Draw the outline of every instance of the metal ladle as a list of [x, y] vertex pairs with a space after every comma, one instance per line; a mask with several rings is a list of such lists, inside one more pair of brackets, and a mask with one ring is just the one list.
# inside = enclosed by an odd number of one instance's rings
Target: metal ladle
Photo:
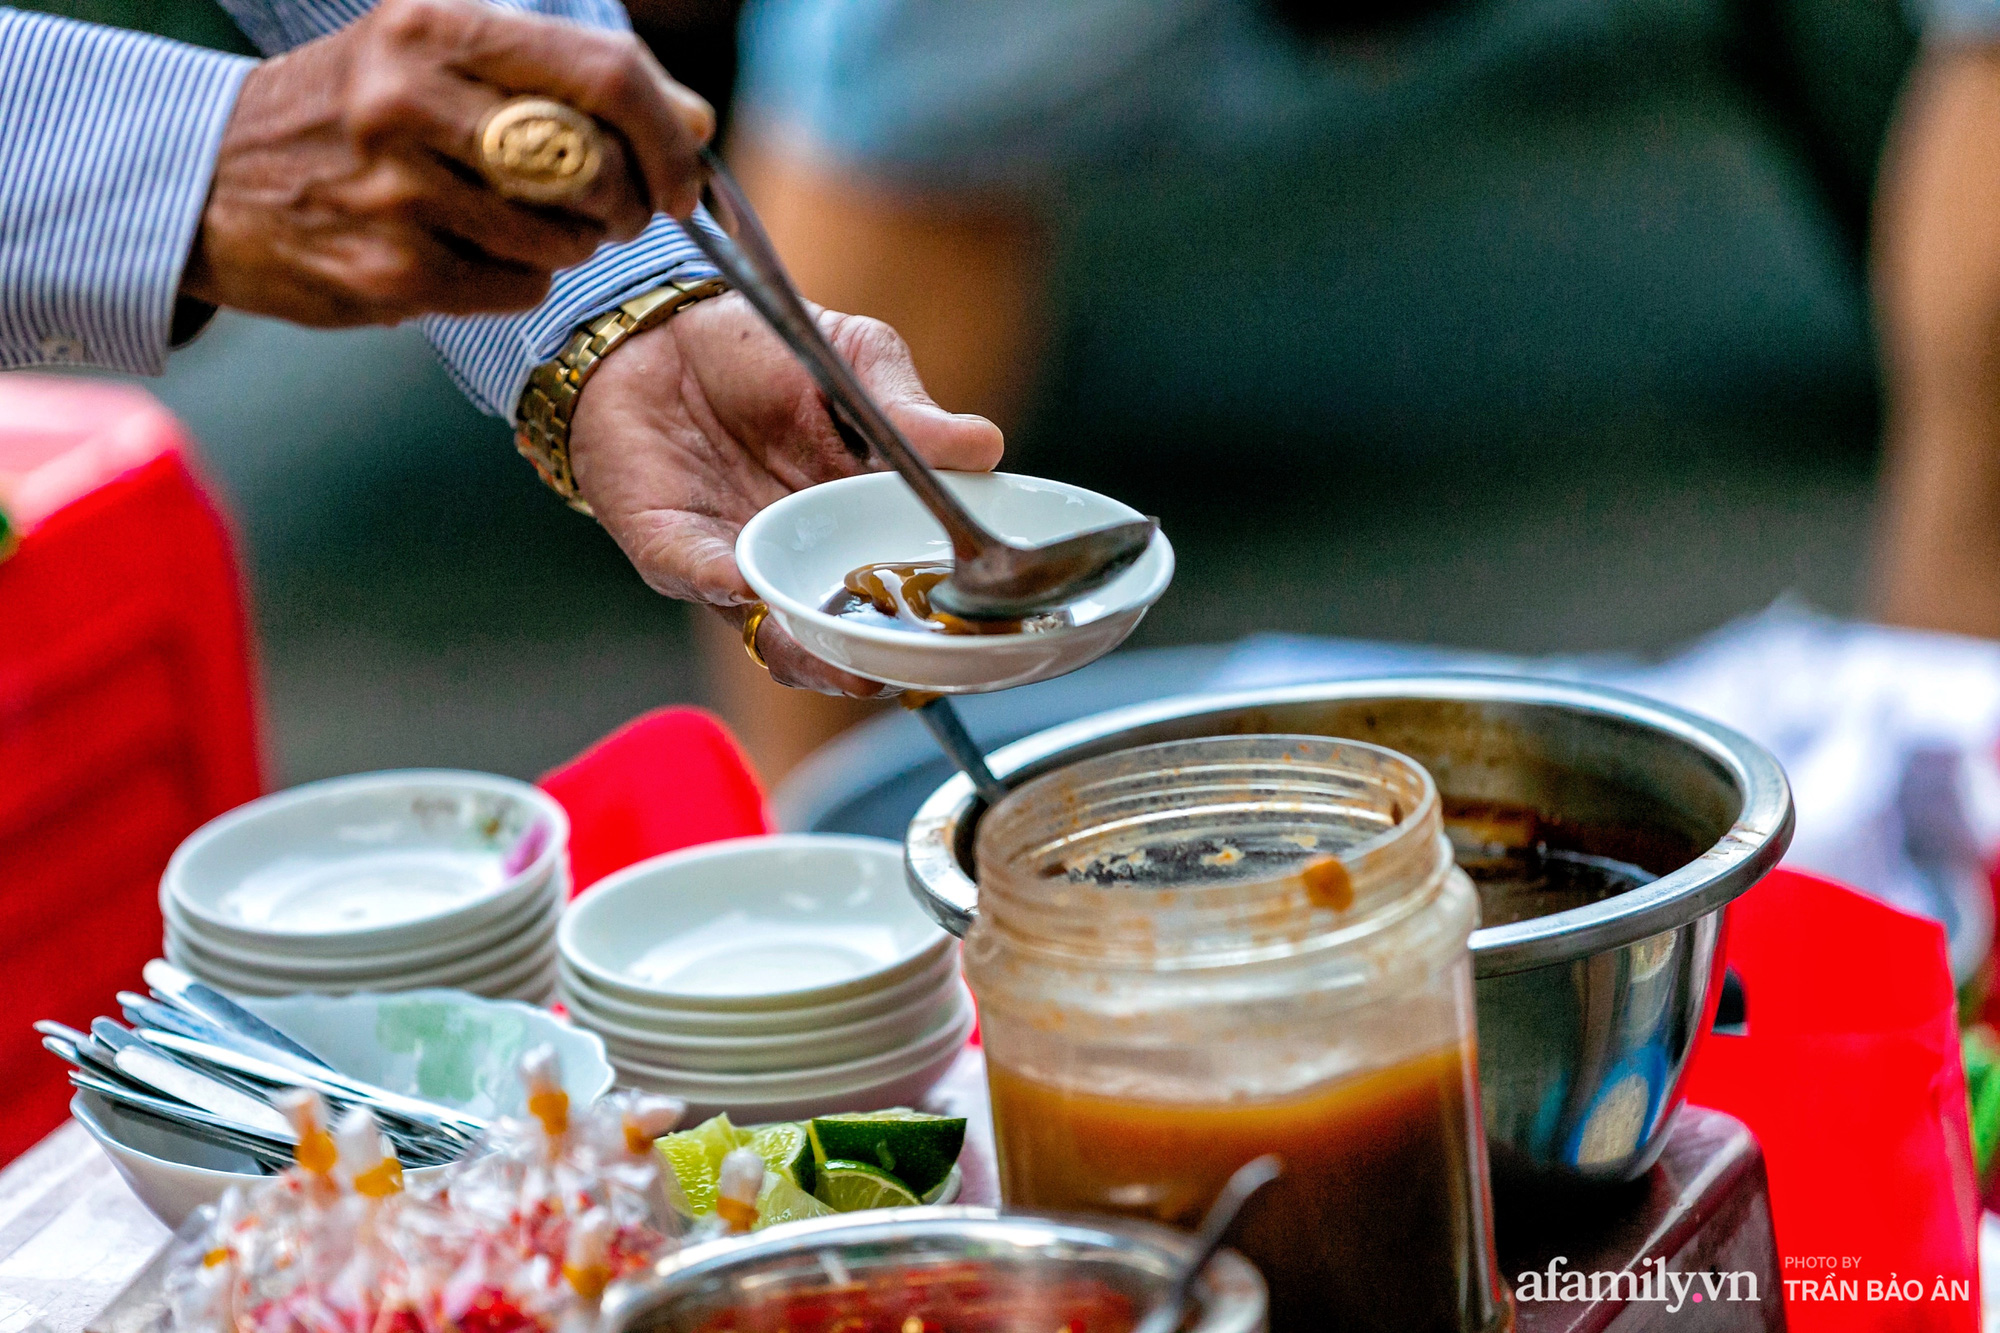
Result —
[[1230, 1177], [1202, 1220], [1193, 1245], [1166, 1292], [1148, 1311], [1133, 1333], [1174, 1333], [1181, 1326], [1201, 1273], [1220, 1248], [1232, 1224], [1253, 1195], [1281, 1174], [1283, 1164], [1277, 1155], [1267, 1154], [1244, 1164]]
[[1121, 522], [1034, 547], [1019, 546], [996, 536], [971, 515], [896, 428], [820, 330], [743, 193], [710, 148], [700, 150], [709, 174], [711, 210], [728, 234], [722, 237], [689, 222], [683, 229], [733, 287], [742, 292], [806, 368], [826, 396], [834, 415], [900, 473], [949, 536], [954, 554], [954, 573], [931, 592], [932, 605], [951, 614], [972, 619], [1014, 619], [1060, 609], [1107, 583], [1143, 555], [1158, 525], [1151, 518]]

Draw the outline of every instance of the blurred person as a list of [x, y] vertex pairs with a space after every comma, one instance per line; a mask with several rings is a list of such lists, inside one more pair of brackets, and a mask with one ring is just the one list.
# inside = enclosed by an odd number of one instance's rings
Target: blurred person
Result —
[[[1498, 451], [1485, 437], [1504, 414], [1521, 435], [1547, 429], [1520, 398], [1541, 392], [1549, 415], [1620, 431], [1611, 412], [1692, 417], [1693, 372], [1711, 374], [1716, 395], [1809, 392], [1828, 367], [1809, 362], [1842, 301], [1860, 310], [1859, 259], [1877, 138], [1909, 39], [1891, 3], [1691, 4], [1636, 0], [1465, 0], [1313, 6], [1274, 0], [1092, 0], [936, 5], [914, 0], [752, 0], [745, 12], [731, 158], [808, 295], [886, 318], [906, 336], [932, 389], [1017, 433], [1081, 301], [1092, 301], [1086, 351], [1154, 391], [1110, 395], [1134, 420], [1112, 472], [1175, 476], [1217, 497], [1209, 454], [1284, 472], [1364, 444], [1394, 458], [1441, 460], [1458, 436], [1470, 461]], [[706, 644], [729, 715], [776, 770], [861, 715], [861, 706], [775, 695], [719, 634]], [[1796, 202], [1771, 200], [1793, 156], [1810, 163]], [[1220, 446], [1207, 452], [1164, 439], [1178, 419]], [[1772, 321], [1787, 319], [1800, 350], [1770, 350]], [[1787, 264], [1803, 265], [1823, 287], [1788, 291]], [[1059, 409], [1090, 408], [1087, 376]], [[1123, 299], [1116, 285], [1167, 293]], [[1065, 467], [1088, 446], [1062, 442]]]
[[[0, 118], [18, 152], [0, 187], [0, 368], [79, 363], [150, 375], [221, 306], [325, 328], [419, 319], [459, 385], [485, 411], [517, 422], [523, 450], [557, 491], [600, 521], [655, 590], [714, 607], [740, 628], [754, 599], [733, 562], [734, 531], [759, 508], [791, 490], [859, 470], [805, 373], [738, 295], [725, 293], [677, 221], [695, 215], [701, 177], [695, 151], [714, 131], [710, 107], [673, 81], [628, 31], [617, 0], [547, 0], [557, 19], [459, 0], [231, 0], [231, 16], [270, 58], [258, 61], [92, 24], [0, 7]], [[512, 202], [479, 181], [480, 135], [486, 117], [510, 95], [532, 92], [568, 101], [612, 130], [588, 192], [560, 207]], [[895, 333], [876, 321], [821, 311], [822, 325], [919, 449], [942, 467], [990, 468], [1001, 444], [990, 422], [946, 413], [926, 396]], [[851, 694], [880, 690], [805, 656], [772, 624], [757, 645], [778, 680]], [[567, 410], [529, 406], [540, 385], [582, 382]]]
[[2000, 5], [1980, 0], [1938, 0], [1928, 27], [1928, 50], [1904, 99], [1885, 162], [1875, 254], [1878, 309], [1888, 375], [1887, 467], [1876, 593], [1878, 611], [1891, 622], [2000, 639]]

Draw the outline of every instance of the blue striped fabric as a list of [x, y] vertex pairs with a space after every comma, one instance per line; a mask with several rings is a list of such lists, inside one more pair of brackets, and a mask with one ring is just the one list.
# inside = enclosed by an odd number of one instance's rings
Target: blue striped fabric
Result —
[[7, 132], [11, 158], [0, 175], [0, 368], [81, 362], [150, 375], [162, 371], [181, 271], [197, 229], [219, 140], [240, 83], [253, 62], [144, 35], [0, 8], [0, 124]]
[[[81, 361], [138, 373], [159, 373], [165, 359], [175, 292], [199, 219], [221, 133], [248, 62], [145, 36], [0, 8], [0, 125], [19, 138], [10, 171], [0, 174], [0, 367]], [[661, 216], [633, 243], [602, 247], [590, 261], [558, 275], [544, 304], [521, 315], [423, 319], [422, 326], [457, 382], [484, 411], [510, 418], [532, 366], [553, 356], [574, 328], [667, 278], [713, 274], [678, 225]], [[374, 0], [222, 0], [239, 27], [268, 55], [336, 31], [370, 9]], [[619, 0], [489, 0], [499, 6], [603, 28], [630, 26]]]

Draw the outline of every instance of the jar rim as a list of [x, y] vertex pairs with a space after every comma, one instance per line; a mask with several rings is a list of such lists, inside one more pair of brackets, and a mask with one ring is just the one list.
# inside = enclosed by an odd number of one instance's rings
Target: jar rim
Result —
[[1106, 947], [1139, 933], [1150, 955], [1217, 948], [1301, 946], [1334, 934], [1348, 939], [1375, 916], [1399, 916], [1452, 868], [1436, 784], [1421, 764], [1395, 751], [1363, 741], [1277, 733], [1195, 738], [1134, 747], [1068, 764], [1016, 789], [981, 822], [978, 851], [984, 912], [999, 928], [1059, 945], [1072, 936]]

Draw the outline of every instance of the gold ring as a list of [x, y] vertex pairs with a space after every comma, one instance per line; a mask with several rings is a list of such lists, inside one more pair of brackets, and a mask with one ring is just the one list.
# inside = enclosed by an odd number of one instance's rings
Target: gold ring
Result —
[[760, 600], [753, 603], [743, 625], [742, 636], [745, 649], [750, 659], [759, 667], [769, 671], [769, 665], [758, 649], [756, 641], [758, 632], [768, 615], [770, 609], [766, 603]]
[[592, 118], [561, 102], [542, 97], [519, 96], [499, 104], [482, 119], [477, 134], [479, 170], [493, 188], [506, 197], [539, 204], [571, 203], [582, 196], [600, 171], [604, 155], [602, 133]]

